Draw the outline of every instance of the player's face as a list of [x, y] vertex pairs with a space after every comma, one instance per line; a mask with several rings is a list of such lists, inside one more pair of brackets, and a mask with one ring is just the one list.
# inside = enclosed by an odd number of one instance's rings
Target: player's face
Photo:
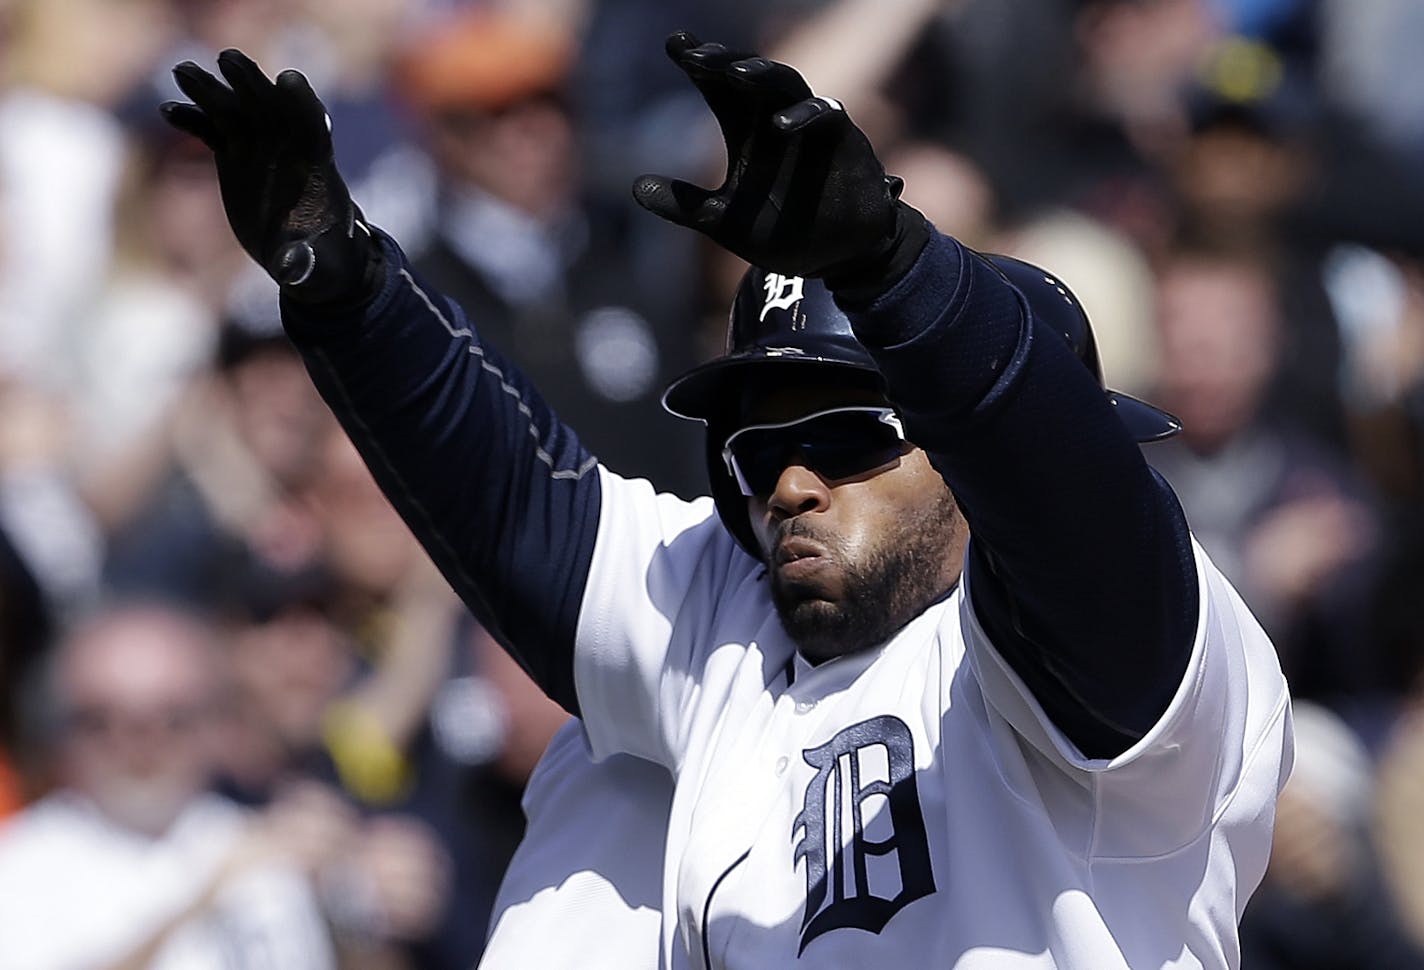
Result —
[[[951, 494], [923, 451], [896, 438], [879, 412], [886, 404], [874, 394], [853, 395], [842, 389], [797, 388], [768, 394], [746, 408], [744, 425], [785, 425], [760, 429], [731, 441], [733, 460], [748, 497], [752, 525], [766, 557], [774, 602], [788, 632], [808, 661], [819, 662], [882, 643], [956, 582], [968, 533]], [[799, 424], [792, 421], [826, 411], [834, 412]], [[861, 413], [837, 410], [850, 406], [867, 408]]]

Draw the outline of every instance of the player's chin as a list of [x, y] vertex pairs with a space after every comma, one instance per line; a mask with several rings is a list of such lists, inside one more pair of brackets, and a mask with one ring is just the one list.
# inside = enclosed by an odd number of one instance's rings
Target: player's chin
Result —
[[856, 624], [848, 623], [845, 606], [827, 595], [824, 589], [803, 584], [784, 584], [779, 586], [773, 583], [773, 597], [782, 625], [800, 653], [814, 663], [840, 656], [855, 649], [847, 635]]
[[778, 611], [784, 615], [790, 612], [823, 608], [831, 608], [838, 597], [838, 584], [824, 567], [808, 569], [799, 564], [805, 560], [794, 563], [772, 565], [769, 569], [772, 597]]

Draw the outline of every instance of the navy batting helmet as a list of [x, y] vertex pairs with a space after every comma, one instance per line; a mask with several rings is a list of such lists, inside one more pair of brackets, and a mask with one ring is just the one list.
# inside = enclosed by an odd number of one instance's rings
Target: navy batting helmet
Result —
[[[1033, 315], [1061, 334], [1102, 386], [1104, 379], [1092, 329], [1086, 313], [1075, 295], [1061, 280], [1039, 267], [1013, 257], [994, 254], [985, 257], [1024, 297]], [[1144, 443], [1162, 440], [1179, 432], [1182, 426], [1177, 418], [1162, 410], [1122, 392], [1107, 390], [1108, 399], [1135, 440]]]
[[[724, 440], [738, 428], [743, 395], [758, 386], [780, 386], [800, 378], [884, 390], [884, 383], [872, 356], [855, 337], [850, 323], [822, 282], [753, 268], [744, 275], [731, 308], [725, 354], [673, 380], [662, 397], [664, 408], [678, 417], [701, 421], [707, 426], [706, 454], [712, 495], [723, 522], [742, 547], [756, 558], [762, 558], [746, 512], [745, 499], [721, 457]], [[1022, 295], [1030, 311], [1062, 336], [1102, 385], [1103, 375], [1090, 323], [1075, 295], [1060, 280], [1036, 266], [1006, 255], [984, 256]], [[1180, 422], [1168, 413], [1120, 392], [1107, 391], [1108, 398], [1133, 437], [1140, 442], [1160, 440], [1180, 431]]]

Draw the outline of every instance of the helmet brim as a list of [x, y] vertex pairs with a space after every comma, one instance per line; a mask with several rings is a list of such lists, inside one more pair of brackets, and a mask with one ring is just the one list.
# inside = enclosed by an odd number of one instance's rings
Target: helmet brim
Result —
[[793, 383], [803, 375], [830, 384], [841, 382], [861, 386], [884, 387], [877, 370], [866, 365], [799, 353], [792, 349], [758, 348], [709, 361], [670, 382], [662, 397], [663, 407], [676, 417], [706, 423], [740, 406], [744, 390], [769, 383]]
[[[802, 376], [832, 383], [841, 380], [853, 385], [883, 387], [883, 382], [877, 370], [860, 364], [820, 357], [757, 348], [750, 351], [719, 358], [694, 368], [670, 383], [662, 395], [662, 405], [670, 413], [680, 418], [707, 423], [738, 407], [744, 391], [766, 383], [793, 383]], [[1110, 403], [1134, 440], [1140, 443], [1160, 441], [1178, 434], [1182, 429], [1181, 421], [1172, 414], [1125, 393], [1111, 390], [1106, 392]]]
[[1116, 391], [1107, 391], [1107, 397], [1134, 440], [1140, 443], [1148, 443], [1163, 440], [1173, 436], [1183, 429], [1179, 419], [1169, 413], [1132, 396]]

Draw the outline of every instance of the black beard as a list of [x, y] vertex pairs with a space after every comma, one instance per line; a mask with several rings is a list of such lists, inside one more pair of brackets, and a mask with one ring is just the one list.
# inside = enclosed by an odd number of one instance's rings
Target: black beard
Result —
[[[953, 585], [946, 577], [946, 558], [961, 522], [953, 499], [947, 492], [942, 501], [900, 530], [897, 541], [888, 541], [865, 562], [856, 564], [837, 556], [843, 572], [843, 595], [837, 603], [818, 598], [817, 591], [807, 585], [783, 580], [774, 568], [770, 569], [772, 598], [783, 625], [799, 652], [813, 664], [873, 647], [886, 641]], [[798, 518], [783, 522], [782, 535], [804, 535], [836, 549], [835, 543], [805, 527]]]

